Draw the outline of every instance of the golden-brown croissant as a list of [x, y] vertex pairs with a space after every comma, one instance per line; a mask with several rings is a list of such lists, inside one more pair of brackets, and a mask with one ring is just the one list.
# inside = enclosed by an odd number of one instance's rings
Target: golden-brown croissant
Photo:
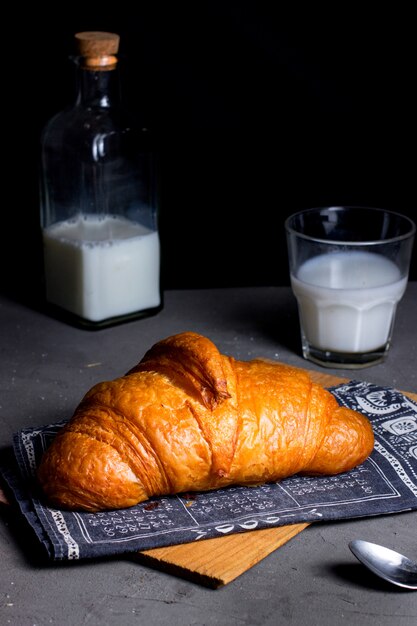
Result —
[[249, 485], [278, 480], [296, 474], [334, 474], [346, 471], [363, 462], [373, 449], [374, 439], [371, 425], [365, 417], [350, 409], [339, 407], [331, 393], [313, 382], [306, 371], [275, 363], [258, 360], [244, 362], [222, 355], [209, 339], [192, 332], [185, 332], [160, 341], [151, 348], [137, 366], [120, 379], [95, 385], [84, 397], [71, 420], [56, 437], [42, 458], [38, 472], [39, 481], [50, 503], [58, 507], [93, 511], [131, 506], [154, 496], [220, 488], [232, 484]]

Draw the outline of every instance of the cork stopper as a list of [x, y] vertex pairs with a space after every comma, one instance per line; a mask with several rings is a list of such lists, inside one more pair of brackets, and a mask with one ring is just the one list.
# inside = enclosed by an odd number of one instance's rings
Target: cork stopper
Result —
[[115, 56], [118, 52], [120, 39], [119, 34], [97, 31], [78, 32], [75, 37], [77, 52], [82, 58], [82, 65], [85, 69], [96, 70], [106, 70], [115, 69], [117, 62], [117, 57]]

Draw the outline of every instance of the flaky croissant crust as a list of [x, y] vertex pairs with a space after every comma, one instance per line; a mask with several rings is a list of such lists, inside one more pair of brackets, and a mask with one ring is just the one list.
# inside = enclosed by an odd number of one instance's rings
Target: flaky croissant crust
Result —
[[57, 436], [42, 458], [38, 471], [39, 482], [50, 503], [61, 508], [94, 511], [128, 507], [154, 496], [215, 489], [233, 484], [248, 485], [274, 481], [296, 474], [335, 474], [346, 471], [363, 462], [373, 449], [374, 441], [371, 424], [364, 416], [347, 408], [339, 407], [334, 397], [322, 387], [312, 382], [306, 371], [276, 363], [259, 360], [243, 362], [221, 354], [209, 339], [192, 332], [185, 332], [157, 342], [145, 355], [138, 365], [121, 378], [95, 385], [84, 397], [70, 421]]

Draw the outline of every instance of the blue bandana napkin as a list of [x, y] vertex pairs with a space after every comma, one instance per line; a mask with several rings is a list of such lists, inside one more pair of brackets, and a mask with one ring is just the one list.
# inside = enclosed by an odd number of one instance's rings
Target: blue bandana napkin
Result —
[[43, 452], [63, 423], [41, 428], [25, 429], [15, 434], [13, 444], [14, 459], [2, 460], [0, 469], [22, 513], [52, 560], [68, 560], [107, 556], [184, 543], [236, 533], [304, 522], [315, 522], [373, 516], [417, 509], [417, 403], [396, 390], [363, 382], [352, 381], [330, 389], [340, 404], [365, 414], [372, 423], [375, 435], [375, 447], [370, 457], [359, 467], [338, 476], [316, 477], [295, 476], [284, 480], [255, 487], [231, 487], [209, 492], [186, 493], [168, 497], [153, 498], [132, 508], [95, 513], [62, 511], [46, 506], [34, 480], [35, 470]]

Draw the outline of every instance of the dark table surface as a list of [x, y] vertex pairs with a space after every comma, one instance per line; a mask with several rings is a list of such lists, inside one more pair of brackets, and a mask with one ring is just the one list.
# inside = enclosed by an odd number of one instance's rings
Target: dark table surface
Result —
[[[123, 558], [56, 565], [40, 561], [23, 526], [9, 508], [3, 507], [0, 518], [0, 623], [21, 625], [68, 624], [92, 626], [106, 624], [235, 625], [300, 624], [307, 623], [333, 626], [339, 622], [351, 625], [414, 626], [417, 622], [417, 593], [408, 592], [380, 581], [362, 567], [349, 551], [348, 542], [357, 537], [384, 544], [417, 559], [417, 511], [345, 522], [314, 524], [229, 584], [216, 590], [144, 566]], [[7, 298], [0, 298], [1, 393], [0, 402], [0, 452], [10, 445], [12, 434], [22, 427], [42, 425], [69, 417], [82, 396], [96, 382], [121, 375], [133, 366], [153, 343], [169, 335], [186, 330], [198, 331], [213, 340], [222, 352], [243, 360], [261, 356], [317, 371], [417, 392], [417, 283], [411, 283], [398, 308], [392, 346], [385, 363], [357, 371], [323, 369], [302, 359], [300, 352], [299, 327], [295, 301], [288, 287], [266, 287], [173, 291], [166, 292], [163, 310], [156, 316], [98, 331], [88, 331], [75, 328]]]

